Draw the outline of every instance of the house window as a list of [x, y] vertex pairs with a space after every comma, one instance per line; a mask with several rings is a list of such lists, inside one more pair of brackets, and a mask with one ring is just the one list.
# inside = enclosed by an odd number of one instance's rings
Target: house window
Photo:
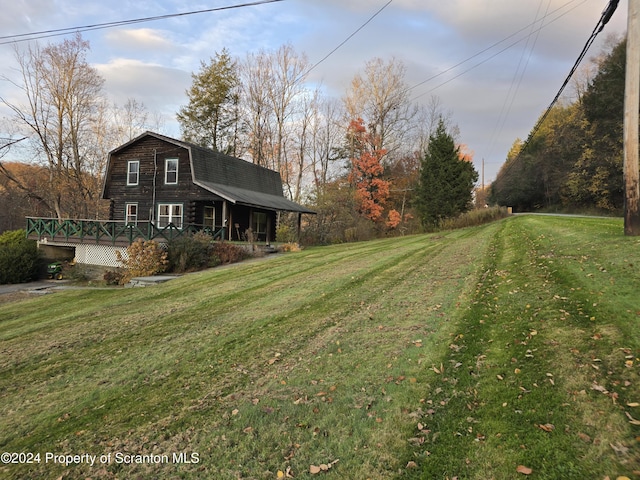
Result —
[[209, 228], [214, 229], [215, 225], [215, 208], [210, 206], [206, 206], [204, 209], [204, 220], [203, 224], [205, 228]]
[[164, 228], [171, 224], [178, 228], [182, 228], [183, 214], [183, 204], [160, 204], [158, 208], [158, 227]]
[[165, 184], [178, 184], [178, 159], [172, 158], [174, 159], [165, 159]]
[[136, 203], [127, 203], [126, 206], [126, 225], [137, 225], [138, 215], [138, 204]]
[[253, 232], [256, 238], [266, 238], [267, 226], [267, 214], [263, 212], [253, 212], [252, 227]]
[[127, 185], [133, 186], [138, 185], [139, 181], [139, 163], [138, 159], [133, 161], [128, 161], [127, 176]]

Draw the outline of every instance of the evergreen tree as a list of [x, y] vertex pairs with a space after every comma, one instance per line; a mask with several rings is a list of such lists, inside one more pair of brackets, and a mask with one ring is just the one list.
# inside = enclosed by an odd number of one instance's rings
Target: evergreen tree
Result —
[[447, 133], [444, 121], [440, 119], [436, 131], [430, 136], [427, 150], [422, 158], [421, 165], [420, 179], [416, 196], [416, 207], [420, 215], [423, 226], [428, 227], [435, 227], [443, 219], [454, 217], [469, 210], [472, 205], [472, 194], [475, 183], [478, 179], [478, 174], [472, 163], [464, 159], [452, 136]]
[[191, 88], [186, 92], [189, 100], [188, 106], [181, 107], [177, 117], [181, 127], [183, 139], [214, 150], [233, 155], [237, 155], [238, 122], [239, 76], [237, 64], [230, 56], [228, 50], [224, 49], [213, 58], [208, 65], [202, 61], [200, 73], [192, 74], [193, 82]]

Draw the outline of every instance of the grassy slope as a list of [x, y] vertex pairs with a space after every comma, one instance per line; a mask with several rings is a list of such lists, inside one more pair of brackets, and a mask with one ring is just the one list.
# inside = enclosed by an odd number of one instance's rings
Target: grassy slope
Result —
[[422, 236], [308, 250], [268, 260], [194, 274], [154, 288], [108, 291], [70, 291], [0, 306], [0, 450], [81, 454], [198, 452], [199, 464], [64, 466], [42, 463], [0, 468], [3, 477], [125, 478], [276, 478], [278, 470], [305, 478], [311, 465], [332, 465], [326, 474], [342, 478], [513, 478], [518, 464], [532, 468], [536, 478], [600, 478], [634, 474], [638, 460], [638, 427], [630, 424], [628, 415], [640, 419], [640, 407], [628, 407], [640, 401], [638, 382], [638, 240], [623, 237], [620, 221], [527, 217], [438, 236]]

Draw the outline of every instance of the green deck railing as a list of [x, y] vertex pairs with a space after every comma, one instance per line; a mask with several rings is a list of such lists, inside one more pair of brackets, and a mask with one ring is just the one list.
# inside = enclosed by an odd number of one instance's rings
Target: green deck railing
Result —
[[180, 237], [202, 231], [210, 235], [215, 239], [224, 239], [226, 230], [224, 226], [216, 231], [210, 227], [189, 224], [179, 227], [171, 223], [163, 227], [159, 227], [152, 222], [145, 221], [134, 224], [128, 224], [124, 222], [95, 220], [85, 220], [27, 217], [26, 236], [42, 241], [45, 237], [48, 241], [61, 241], [77, 243], [92, 243], [101, 244], [132, 243], [139, 239], [148, 240], [165, 241], [169, 242]]

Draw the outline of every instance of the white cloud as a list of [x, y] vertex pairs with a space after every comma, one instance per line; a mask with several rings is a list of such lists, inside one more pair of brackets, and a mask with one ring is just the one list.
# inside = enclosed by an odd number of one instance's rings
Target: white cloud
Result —
[[168, 53], [176, 47], [169, 39], [170, 33], [165, 31], [147, 28], [139, 29], [115, 29], [107, 31], [104, 38], [108, 43], [108, 47], [121, 49], [134, 50], [141, 54], [140, 51], [149, 52], [160, 51], [164, 53]]
[[175, 123], [175, 115], [180, 107], [187, 102], [185, 92], [191, 84], [191, 76], [189, 72], [156, 64], [152, 64], [130, 59], [119, 58], [104, 64], [93, 65], [105, 80], [105, 88], [113, 102], [121, 106], [129, 99], [134, 99], [143, 103], [149, 112], [162, 114], [169, 129], [176, 130], [170, 133], [177, 135], [177, 129], [170, 124]]
[[[185, 90], [191, 85], [191, 73], [199, 70], [201, 61], [205, 61], [226, 47], [233, 55], [244, 59], [245, 53], [276, 49], [289, 42], [299, 54], [306, 54], [312, 64], [318, 62], [351, 35], [355, 35], [313, 71], [310, 80], [323, 84], [330, 93], [339, 98], [346, 92], [352, 78], [371, 59], [397, 57], [407, 65], [406, 84], [413, 86], [468, 59], [461, 65], [413, 90], [411, 94], [427, 102], [432, 95], [438, 96], [444, 109], [452, 112], [454, 122], [459, 123], [462, 141], [481, 158], [497, 164], [503, 160], [516, 137], [526, 137], [538, 117], [554, 96], [598, 20], [608, 0], [395, 0], [359, 32], [355, 33], [374, 13], [387, 4], [388, 0], [289, 0], [272, 4], [180, 17], [144, 24], [140, 27], [90, 31], [82, 34], [92, 44], [88, 59], [106, 80], [105, 91], [120, 105], [130, 98], [143, 102], [149, 110], [161, 112], [172, 122], [180, 106], [186, 103]], [[169, 14], [213, 7], [184, 0], [124, 0], [110, 3], [89, 0], [6, 0], [0, 22], [3, 35]], [[526, 63], [527, 67], [515, 99], [499, 139], [488, 146], [498, 126], [498, 117], [514, 84], [517, 66]], [[601, 37], [613, 32], [620, 34], [626, 29], [627, 0], [621, 0], [617, 11]], [[555, 10], [539, 34], [534, 48], [523, 40], [531, 31], [529, 25], [544, 14]], [[0, 46], [0, 58], [8, 75], [14, 67], [11, 45]], [[588, 55], [597, 55], [601, 48], [596, 43]], [[483, 53], [484, 49], [501, 40], [505, 41]], [[63, 37], [54, 37], [43, 42], [59, 42]], [[521, 29], [520, 35], [507, 38]]]

